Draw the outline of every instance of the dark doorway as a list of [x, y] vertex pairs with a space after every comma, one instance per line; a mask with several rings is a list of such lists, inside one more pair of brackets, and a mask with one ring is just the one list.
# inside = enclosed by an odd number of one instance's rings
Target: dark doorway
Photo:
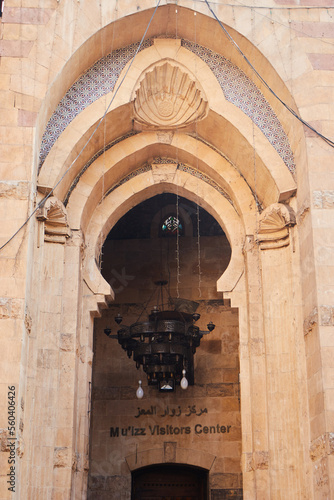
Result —
[[181, 465], [173, 465], [163, 464], [163, 465], [147, 467], [132, 473], [132, 500], [207, 500], [207, 478], [208, 474], [205, 470], [193, 467]]

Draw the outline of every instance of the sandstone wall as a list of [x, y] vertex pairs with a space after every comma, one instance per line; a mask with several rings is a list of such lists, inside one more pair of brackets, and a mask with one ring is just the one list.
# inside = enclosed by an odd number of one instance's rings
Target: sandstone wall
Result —
[[[190, 198], [200, 183], [199, 199], [228, 228], [234, 272], [217, 286], [239, 311], [244, 498], [279, 498], [283, 489], [285, 498], [333, 498], [333, 491], [333, 291], [333, 148], [308, 128], [304, 128], [261, 83], [215, 21], [211, 19], [206, 3], [162, 2], [147, 36], [188, 40], [228, 59], [255, 84], [274, 112], [290, 145], [296, 166], [283, 161], [274, 138], [264, 134], [254, 116], [227, 99], [205, 53], [201, 61], [197, 51], [178, 60], [192, 72], [211, 101], [208, 117], [181, 137], [144, 132], [133, 128], [130, 102], [134, 85], [147, 66], [168, 55], [175, 60], [178, 47], [152, 41], [151, 52], [141, 52], [97, 136], [80, 152], [107, 106], [113, 90], [84, 109], [58, 136], [39, 173], [41, 143], [48, 121], [65, 95], [82, 74], [110, 52], [140, 41], [156, 3], [45, 0], [5, 0], [0, 25], [0, 211], [1, 217], [0, 240], [2, 246], [20, 228], [41, 198], [54, 187], [69, 166], [70, 171], [54, 192], [64, 205], [55, 203], [26, 224], [0, 252], [0, 328], [2, 336], [0, 419], [3, 440], [0, 456], [1, 498], [10, 498], [6, 475], [8, 471], [8, 387], [15, 387], [17, 452], [16, 457], [16, 498], [81, 498], [85, 496], [87, 472], [89, 382], [91, 378], [93, 317], [99, 315], [112, 295], [92, 264], [109, 229], [121, 215], [144, 197], [149, 185], [152, 192], [172, 185]], [[333, 37], [332, 4], [324, 0], [291, 2], [285, 0], [246, 7], [237, 2], [215, 4], [213, 8], [257, 70], [279, 96], [322, 134], [333, 138]], [[265, 208], [282, 201], [295, 211], [296, 225], [284, 217], [276, 223], [276, 240], [281, 240], [281, 227], [288, 227], [287, 245], [261, 249], [257, 243], [262, 239], [257, 201]], [[127, 175], [159, 155], [158, 150], [202, 172], [201, 180], [191, 182], [191, 173], [182, 171], [177, 180], [165, 169], [131, 179], [102, 202], [103, 195]], [[105, 144], [113, 143], [107, 162], [95, 160], [73, 188], [76, 177]], [[283, 415], [277, 421], [271, 405], [282, 409]], [[215, 183], [228, 194], [224, 201]], [[104, 176], [113, 164], [117, 167]], [[283, 477], [289, 477], [283, 488]]]

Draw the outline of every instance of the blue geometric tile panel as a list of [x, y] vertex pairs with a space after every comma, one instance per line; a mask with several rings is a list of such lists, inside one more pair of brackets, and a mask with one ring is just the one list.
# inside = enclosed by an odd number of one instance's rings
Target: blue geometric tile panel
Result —
[[[236, 66], [223, 56], [216, 53], [207, 48], [188, 40], [182, 39], [181, 43], [183, 47], [194, 53], [204, 61], [210, 67], [221, 87], [226, 99], [240, 109], [256, 124], [279, 154], [291, 172], [295, 173], [295, 165], [292, 151], [287, 137], [280, 122], [270, 105], [255, 84]], [[76, 116], [88, 106], [107, 93], [113, 90], [122, 70], [135, 54], [140, 43], [136, 43], [116, 50], [99, 60], [76, 81], [61, 100], [48, 123], [42, 139], [39, 161], [40, 169], [53, 145], [61, 134]], [[153, 39], [148, 39], [142, 45], [140, 50], [144, 50], [153, 44]]]

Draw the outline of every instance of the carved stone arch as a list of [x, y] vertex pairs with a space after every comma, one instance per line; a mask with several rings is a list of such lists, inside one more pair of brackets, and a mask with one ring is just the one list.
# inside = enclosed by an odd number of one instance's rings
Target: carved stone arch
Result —
[[[263, 191], [263, 198], [278, 193], [277, 201], [281, 201], [289, 198], [296, 188], [292, 175], [284, 163], [278, 152], [269, 142], [261, 130], [253, 125], [252, 119], [231, 102], [227, 101], [219, 84], [209, 66], [195, 54], [180, 45], [179, 40], [165, 39], [155, 39], [153, 45], [138, 53], [136, 57], [136, 64], [130, 67], [128, 63], [119, 78], [123, 77], [128, 69], [128, 84], [121, 87], [115, 99], [112, 92], [94, 102], [73, 119], [72, 126], [61, 134], [46, 159], [39, 177], [40, 182], [54, 184], [64, 173], [75, 157], [74, 150], [82, 148], [91, 133], [92, 127], [96, 126], [105, 110], [105, 103], [112, 99], [112, 104], [106, 120], [106, 134], [96, 133], [96, 144], [102, 149], [106, 142], [122, 142], [119, 133], [119, 125], [115, 127], [121, 120], [125, 135], [133, 132], [132, 121], [133, 115], [131, 98], [137, 80], [148, 72], [152, 65], [147, 66], [147, 59], [154, 60], [154, 67], [161, 67], [161, 63], [166, 60], [166, 56], [173, 60], [173, 64], [185, 65], [189, 74], [197, 70], [196, 80], [209, 100], [210, 110], [207, 118], [199, 122], [198, 127], [199, 140], [208, 143], [221, 150], [222, 154], [228, 155], [250, 185], [254, 190], [254, 181], [252, 173], [254, 169], [252, 149], [256, 149], [257, 191]], [[85, 157], [85, 152], [80, 159], [75, 162], [62, 184], [58, 187], [60, 197], [62, 192], [67, 191], [65, 184], [74, 180], [80, 169], [81, 160]], [[240, 143], [240, 148], [230, 148], [231, 141]], [[225, 132], [222, 138], [217, 132], [220, 127], [224, 127]], [[188, 134], [194, 135], [194, 131], [189, 124]], [[155, 119], [150, 122], [153, 127], [157, 126]], [[270, 181], [270, 189], [264, 189], [263, 185], [267, 186]], [[266, 177], [262, 182], [258, 182], [262, 176]], [[163, 127], [161, 121], [159, 127]]]
[[[235, 207], [241, 217], [245, 215], [243, 223], [247, 225], [250, 219], [247, 215], [256, 210], [256, 206], [253, 194], [247, 182], [231, 163], [206, 143], [198, 143], [194, 137], [179, 133], [177, 137], [173, 137], [172, 144], [161, 145], [155, 132], [144, 132], [127, 138], [110, 149], [104, 155], [100, 155], [78, 179], [76, 186], [71, 193], [67, 207], [69, 211], [71, 227], [81, 227], [85, 232], [92, 211], [100, 201], [102, 192], [109, 193], [128, 179], [145, 171], [148, 179], [152, 177], [156, 184], [162, 181], [167, 182], [172, 182], [177, 170], [191, 171], [194, 179], [194, 185], [201, 180], [215, 186]], [[277, 190], [267, 189], [270, 199], [277, 200]], [[168, 158], [159, 157], [159, 162], [155, 163], [158, 155], [162, 148]], [[246, 229], [253, 231], [253, 221], [250, 228]]]
[[[131, 12], [131, 6], [127, 5], [125, 9], [128, 14], [114, 22], [109, 18], [108, 24], [95, 31], [95, 24], [91, 26], [87, 38], [64, 64], [62, 59], [55, 70], [57, 75], [46, 95], [41, 108], [40, 118], [38, 124], [37, 137], [41, 137], [48, 119], [67, 90], [85, 71], [99, 59], [107, 54], [111, 46], [117, 49], [133, 43], [134, 35], [126, 27], [129, 22], [136, 22], [136, 33], [142, 28], [143, 32], [151, 14], [150, 8], [144, 9], [137, 13]], [[253, 75], [251, 70], [231, 44], [221, 43], [220, 37], [212, 37], [211, 34], [216, 26], [216, 21], [208, 15], [197, 12], [198, 29], [201, 34], [201, 43], [210, 50], [222, 54], [243, 70], [248, 75]], [[228, 28], [237, 43], [242, 42], [243, 51], [248, 56], [255, 51], [266, 76], [269, 86], [275, 90], [279, 89], [281, 97], [293, 108], [294, 104], [288, 89], [268, 60], [247, 38], [247, 34], [239, 33], [233, 21]], [[167, 23], [173, 9], [173, 5], [165, 5], [158, 8], [154, 21], [159, 25], [153, 29], [159, 33], [168, 33]], [[193, 16], [193, 10], [179, 6], [178, 17], [184, 21], [178, 28], [178, 35], [187, 39], [192, 39], [189, 30]], [[298, 145], [300, 139], [294, 127], [293, 133], [288, 124], [290, 114], [283, 112], [285, 122], [284, 126], [294, 144]], [[271, 105], [282, 112], [279, 104], [269, 93], [267, 97]]]
[[85, 283], [91, 283], [91, 288], [97, 290], [97, 283], [99, 289], [104, 290], [109, 286], [100, 273], [96, 263], [101, 250], [102, 244], [112, 227], [129, 208], [148, 198], [153, 194], [157, 194], [168, 191], [177, 193], [192, 201], [198, 203], [214, 217], [223, 229], [230, 243], [232, 252], [230, 262], [224, 273], [218, 280], [219, 291], [229, 292], [233, 290], [244, 271], [244, 259], [242, 253], [244, 234], [244, 228], [239, 215], [227, 200], [211, 186], [198, 179], [194, 179], [188, 172], [179, 171], [173, 182], [167, 182], [155, 181], [153, 176], [147, 176], [145, 172], [130, 179], [115, 190], [114, 195], [106, 197], [101, 204], [96, 207], [87, 226], [86, 237], [87, 248], [85, 258]]

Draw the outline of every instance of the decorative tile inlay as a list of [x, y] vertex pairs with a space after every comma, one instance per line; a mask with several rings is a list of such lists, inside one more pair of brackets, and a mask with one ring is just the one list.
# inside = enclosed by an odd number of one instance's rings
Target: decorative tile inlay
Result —
[[[196, 54], [210, 67], [217, 79], [227, 100], [241, 109], [260, 129], [279, 154], [291, 172], [295, 172], [295, 165], [292, 151], [287, 137], [278, 119], [270, 105], [254, 83], [236, 66], [224, 57], [207, 48], [187, 40], [181, 40], [182, 46]], [[135, 54], [140, 43], [136, 43], [117, 50], [99, 60], [74, 83], [60, 102], [48, 123], [42, 139], [40, 154], [40, 168], [53, 145], [64, 130], [78, 114], [100, 97], [113, 90], [122, 70]], [[152, 45], [154, 40], [150, 39], [143, 42], [140, 51]]]
[[216, 53], [207, 48], [193, 42], [186, 40], [182, 40], [181, 45], [194, 53], [204, 61], [210, 68], [216, 77], [222, 89], [226, 99], [242, 110], [260, 129], [279, 154], [291, 172], [295, 172], [295, 165], [292, 151], [287, 137], [279, 120], [270, 105], [254, 83], [247, 77], [245, 73], [223, 56]]
[[177, 160], [171, 158], [165, 157], [155, 157], [153, 161], [152, 160], [152, 164], [174, 164], [178, 163]]
[[[40, 154], [39, 158], [40, 162], [39, 168], [41, 167], [53, 145], [64, 130], [78, 114], [95, 101], [104, 95], [113, 90], [121, 72], [127, 63], [133, 58], [139, 45], [139, 42], [117, 50], [99, 60], [77, 80], [67, 92], [56, 108], [48, 123], [42, 139]], [[150, 46], [153, 42], [150, 39], [143, 42], [140, 51]]]
[[139, 168], [133, 171], [126, 176], [117, 183], [110, 188], [105, 194], [101, 200], [100, 203], [112, 192], [117, 188], [129, 181], [131, 179], [139, 175], [148, 171], [152, 170], [151, 164], [146, 163], [148, 164], [145, 164]]
[[155, 157], [151, 163], [146, 163], [139, 168], [133, 171], [126, 176], [117, 183], [110, 188], [105, 194], [100, 203], [110, 194], [117, 188], [136, 176], [148, 171], [152, 170], [152, 165], [163, 164], [177, 164], [177, 169], [186, 172], [195, 177], [200, 179], [211, 186], [227, 199], [233, 207], [233, 202], [224, 190], [212, 179], [201, 172], [197, 170], [186, 164], [181, 163], [177, 163], [176, 159], [165, 157]]
[[182, 163], [179, 163], [177, 168], [182, 171], [186, 172], [195, 177], [200, 179], [212, 187], [227, 199], [233, 207], [233, 203], [231, 199], [223, 189], [215, 181], [198, 170], [195, 169], [189, 166]]

